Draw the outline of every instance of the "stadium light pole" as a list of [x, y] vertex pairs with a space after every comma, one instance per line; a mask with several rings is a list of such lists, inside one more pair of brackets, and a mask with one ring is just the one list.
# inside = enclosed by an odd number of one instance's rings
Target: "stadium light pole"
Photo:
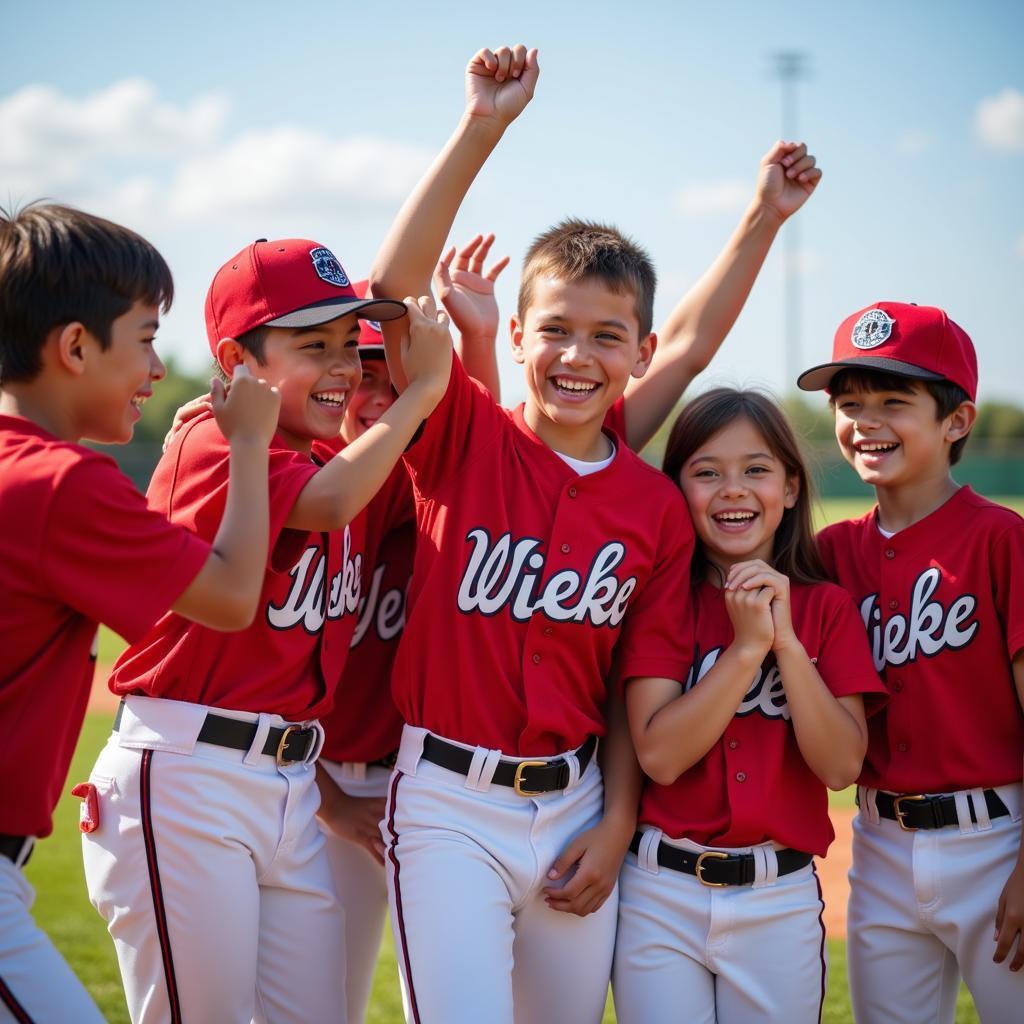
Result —
[[[798, 262], [800, 253], [798, 224], [799, 218], [792, 218], [784, 227], [784, 244], [783, 248], [785, 284], [784, 289], [784, 362], [786, 377], [785, 391], [792, 391], [799, 373], [802, 354], [801, 325], [801, 294]], [[798, 142], [798, 121], [797, 84], [807, 73], [806, 55], [798, 51], [782, 51], [774, 54], [775, 72], [781, 83], [782, 111], [782, 138]]]

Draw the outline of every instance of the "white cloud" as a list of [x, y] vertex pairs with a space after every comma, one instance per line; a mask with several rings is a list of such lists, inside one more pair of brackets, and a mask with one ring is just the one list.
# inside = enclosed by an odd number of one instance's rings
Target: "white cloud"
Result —
[[309, 215], [339, 214], [352, 218], [393, 208], [409, 191], [428, 164], [432, 153], [421, 147], [379, 137], [336, 137], [303, 127], [284, 125], [230, 135], [227, 131], [228, 100], [220, 94], [205, 94], [181, 105], [161, 99], [153, 83], [142, 79], [125, 79], [85, 96], [72, 96], [44, 83], [27, 86], [0, 100], [0, 203], [21, 202], [42, 197], [68, 202], [149, 231], [172, 225], [244, 221], [264, 224]]
[[751, 192], [751, 183], [735, 179], [713, 182], [683, 184], [671, 197], [671, 207], [674, 213], [686, 219], [737, 211], [743, 208], [749, 200]]
[[1024, 151], [1024, 95], [1016, 90], [1008, 87], [997, 95], [984, 98], [978, 105], [975, 115], [975, 130], [982, 142], [993, 149], [1007, 151]]
[[369, 137], [335, 138], [306, 129], [286, 126], [265, 131], [244, 133], [211, 152], [188, 159], [179, 166], [171, 184], [168, 203], [176, 217], [197, 220], [220, 215], [259, 215], [304, 212], [354, 203], [392, 205], [406, 195], [428, 165], [432, 153], [424, 148], [395, 141]]
[[933, 139], [927, 132], [917, 129], [911, 129], [904, 132], [897, 141], [897, 150], [906, 155], [917, 155], [930, 149], [933, 143]]

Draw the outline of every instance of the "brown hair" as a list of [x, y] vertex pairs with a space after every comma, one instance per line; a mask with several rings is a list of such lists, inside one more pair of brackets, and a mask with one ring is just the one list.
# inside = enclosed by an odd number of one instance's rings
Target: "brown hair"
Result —
[[[915, 384], [922, 385], [924, 389], [936, 402], [936, 417], [940, 422], [964, 403], [970, 401], [970, 397], [962, 387], [948, 380], [920, 380], [876, 369], [854, 367], [838, 371], [829, 382], [829, 405], [835, 410], [834, 394], [855, 390], [863, 390], [869, 392], [893, 391], [903, 393], [912, 393], [915, 389]], [[950, 466], [959, 463], [969, 434], [952, 443], [949, 453]]]
[[[787, 477], [797, 477], [799, 489], [794, 508], [786, 509], [774, 537], [772, 566], [796, 583], [816, 583], [827, 579], [816, 546], [811, 518], [813, 498], [811, 483], [797, 440], [781, 409], [768, 396], [752, 390], [720, 387], [701, 394], [686, 405], [673, 425], [667, 442], [663, 464], [663, 471], [679, 486], [682, 471], [689, 459], [705, 442], [737, 419], [744, 418], [760, 433], [771, 451], [783, 464]], [[691, 584], [696, 585], [706, 577], [709, 562], [698, 539], [691, 567]]]
[[548, 275], [570, 282], [577, 282], [595, 277], [616, 294], [631, 292], [635, 295], [635, 309], [639, 324], [639, 336], [642, 340], [651, 332], [656, 276], [651, 260], [646, 251], [613, 227], [579, 219], [568, 219], [538, 236], [531, 245], [524, 260], [517, 309], [519, 319], [522, 323], [532, 300], [534, 282], [540, 276]]
[[169, 309], [173, 296], [173, 279], [161, 254], [144, 238], [124, 227], [73, 208], [52, 204], [35, 204], [10, 213], [0, 208], [0, 382], [32, 380], [42, 368], [41, 350], [51, 330], [78, 320], [97, 338], [103, 350], [111, 344], [111, 324], [139, 301]]

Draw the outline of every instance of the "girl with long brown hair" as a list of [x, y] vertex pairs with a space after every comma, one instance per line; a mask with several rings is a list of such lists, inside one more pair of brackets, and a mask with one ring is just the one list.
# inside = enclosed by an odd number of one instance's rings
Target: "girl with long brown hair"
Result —
[[811, 857], [824, 854], [833, 837], [827, 811], [827, 788], [844, 789], [858, 776], [866, 747], [865, 696], [882, 694], [856, 609], [845, 591], [825, 580], [812, 535], [810, 482], [796, 440], [780, 408], [758, 392], [718, 388], [688, 403], [670, 434], [663, 468], [687, 498], [697, 537], [686, 629], [692, 632], [694, 659], [685, 687], [666, 679], [630, 679], [625, 698], [634, 744], [646, 775], [637, 835], [622, 872], [614, 984], [618, 1018], [623, 1024], [661, 1019], [671, 1005], [673, 1020], [818, 1022], [826, 979], [821, 894]]

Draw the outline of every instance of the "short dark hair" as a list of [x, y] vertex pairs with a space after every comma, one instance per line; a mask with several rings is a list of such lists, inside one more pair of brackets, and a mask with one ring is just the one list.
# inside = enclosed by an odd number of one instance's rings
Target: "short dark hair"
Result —
[[[893, 391], [912, 394], [916, 385], [921, 385], [936, 402], [936, 418], [940, 422], [971, 398], [961, 386], [945, 379], [934, 381], [911, 378], [881, 370], [853, 367], [840, 370], [832, 378], [829, 384], [829, 402], [834, 410], [835, 402], [833, 395], [852, 390], [861, 390], [869, 392]], [[950, 466], [960, 462], [969, 434], [951, 444], [949, 455]]]
[[[798, 484], [798, 493], [794, 507], [786, 509], [774, 536], [772, 566], [795, 582], [811, 584], [825, 580], [826, 576], [816, 545], [811, 512], [814, 501], [811, 478], [798, 442], [784, 413], [771, 398], [755, 390], [720, 387], [701, 394], [685, 405], [672, 427], [667, 441], [662, 469], [681, 490], [681, 474], [690, 457], [712, 437], [737, 420], [746, 420], [760, 433], [774, 456], [781, 462], [788, 477], [796, 477]], [[696, 587], [705, 577], [710, 563], [698, 539], [691, 565], [691, 584]]]
[[572, 283], [595, 277], [617, 294], [629, 291], [634, 292], [636, 313], [639, 323], [639, 338], [644, 339], [652, 330], [656, 274], [650, 258], [645, 250], [612, 226], [574, 218], [563, 221], [537, 237], [531, 245], [524, 259], [517, 310], [521, 323], [524, 319], [533, 297], [534, 282], [538, 276], [549, 275]]
[[[254, 357], [259, 365], [265, 365], [265, 346], [267, 338], [272, 328], [266, 325], [261, 325], [239, 335], [235, 340], [243, 349]], [[214, 371], [223, 381], [229, 381], [230, 377], [223, 370], [215, 355], [214, 362]]]
[[32, 204], [12, 213], [0, 208], [0, 382], [32, 380], [42, 369], [41, 349], [53, 328], [80, 321], [105, 350], [110, 346], [112, 323], [139, 301], [158, 306], [166, 312], [173, 300], [173, 279], [167, 263], [153, 245], [128, 228], [73, 208], [54, 204]]

